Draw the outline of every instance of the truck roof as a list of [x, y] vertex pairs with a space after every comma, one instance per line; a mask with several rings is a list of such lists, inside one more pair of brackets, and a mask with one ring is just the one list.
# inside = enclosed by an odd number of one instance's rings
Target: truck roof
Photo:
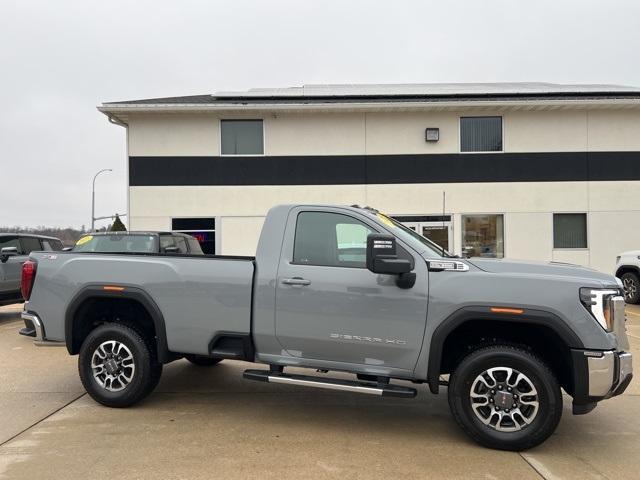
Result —
[[56, 237], [42, 235], [38, 234], [24, 233], [20, 233], [2, 232], [1, 234], [0, 232], [0, 237], [10, 236], [15, 237], [15, 236], [20, 237], [40, 238], [42, 239], [57, 240], [59, 241], [60, 239]]
[[109, 231], [107, 232], [87, 232], [82, 236], [90, 235], [94, 236], [119, 235], [170, 235], [191, 236], [182, 232], [160, 231], [117, 231], [113, 232]]

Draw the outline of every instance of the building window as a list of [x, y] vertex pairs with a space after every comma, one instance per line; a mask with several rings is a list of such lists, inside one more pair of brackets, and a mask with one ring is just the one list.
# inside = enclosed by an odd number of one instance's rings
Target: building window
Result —
[[504, 258], [504, 240], [503, 215], [498, 214], [494, 215], [462, 215], [462, 248], [464, 256], [473, 257], [479, 257], [500, 258]]
[[172, 231], [185, 233], [192, 236], [197, 239], [200, 244], [203, 253], [212, 255], [216, 254], [216, 218], [172, 218]]
[[460, 117], [460, 152], [499, 152], [503, 150], [502, 127], [502, 117], [498, 116], [494, 117]]
[[366, 264], [366, 248], [367, 236], [373, 231], [363, 223], [351, 217], [346, 215], [323, 212], [303, 212], [298, 214], [294, 244], [294, 263], [306, 265], [365, 268]]
[[263, 120], [221, 120], [221, 155], [264, 155], [264, 150], [263, 125]]
[[587, 248], [587, 226], [586, 213], [560, 213], [553, 215], [553, 236], [555, 249], [572, 248]]

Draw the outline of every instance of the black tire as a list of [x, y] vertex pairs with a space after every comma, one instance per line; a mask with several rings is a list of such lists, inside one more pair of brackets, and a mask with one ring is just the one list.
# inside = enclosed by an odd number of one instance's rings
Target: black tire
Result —
[[151, 367], [151, 378], [147, 386], [147, 390], [142, 398], [144, 398], [154, 391], [158, 384], [161, 378], [163, 369], [163, 365], [158, 363], [153, 363]]
[[[135, 404], [150, 394], [159, 381], [162, 371], [162, 365], [157, 363], [154, 353], [140, 333], [128, 326], [115, 323], [106, 323], [91, 331], [84, 341], [81, 347], [78, 360], [78, 367], [81, 380], [86, 390], [93, 399], [102, 404], [111, 407], [127, 407]], [[131, 372], [131, 381], [118, 391], [112, 391], [103, 385], [94, 377], [92, 367], [92, 358], [94, 354], [103, 343], [116, 340], [130, 351], [134, 368]], [[122, 387], [123, 383], [116, 383], [117, 387]]]
[[[507, 345], [496, 345], [475, 350], [464, 358], [450, 376], [448, 395], [449, 406], [457, 423], [473, 440], [486, 447], [502, 450], [517, 451], [525, 450], [541, 444], [555, 431], [562, 414], [562, 396], [559, 384], [553, 373], [543, 361], [528, 351], [518, 347]], [[507, 367], [524, 374], [533, 385], [538, 393], [538, 411], [530, 416], [531, 423], [526, 426], [522, 415], [516, 416], [518, 422], [525, 427], [515, 431], [499, 431], [495, 427], [483, 423], [472, 407], [471, 390], [475, 380], [484, 372], [493, 367]], [[483, 412], [489, 412], [504, 398], [494, 397], [488, 393], [491, 402]], [[507, 417], [499, 426], [508, 428], [511, 420]], [[499, 414], [494, 412], [486, 415], [492, 419], [497, 419]], [[522, 399], [533, 399], [521, 393]], [[522, 410], [532, 408], [522, 404]], [[520, 405], [516, 411], [511, 406], [512, 413], [520, 410]], [[516, 426], [514, 421], [510, 424], [515, 428], [521, 428]], [[502, 413], [506, 414], [503, 402]], [[475, 385], [482, 387], [481, 382]], [[507, 397], [512, 402], [513, 397]]]
[[218, 364], [223, 359], [209, 357], [202, 355], [186, 355], [185, 358], [191, 363], [198, 366], [213, 366]]
[[636, 274], [632, 272], [628, 272], [623, 274], [621, 278], [624, 288], [624, 294], [625, 302], [631, 304], [636, 304], [640, 303], [640, 277]]

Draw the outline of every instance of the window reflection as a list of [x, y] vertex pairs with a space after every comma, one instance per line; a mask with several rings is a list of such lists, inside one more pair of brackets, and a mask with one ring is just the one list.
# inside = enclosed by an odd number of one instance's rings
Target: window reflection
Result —
[[477, 257], [500, 258], [504, 258], [504, 238], [503, 215], [462, 215], [462, 244], [463, 254], [468, 257]]

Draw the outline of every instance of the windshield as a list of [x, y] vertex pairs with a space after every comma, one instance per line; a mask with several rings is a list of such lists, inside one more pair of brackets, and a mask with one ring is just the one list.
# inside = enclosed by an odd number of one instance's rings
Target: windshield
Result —
[[454, 256], [435, 243], [397, 221], [383, 214], [378, 212], [376, 217], [384, 224], [392, 230], [393, 234], [411, 246], [419, 252], [424, 254], [428, 257], [452, 257]]
[[88, 235], [81, 237], [73, 248], [73, 251], [80, 252], [119, 253], [158, 253], [157, 238], [153, 235], [127, 234], [119, 234], [117, 235]]

